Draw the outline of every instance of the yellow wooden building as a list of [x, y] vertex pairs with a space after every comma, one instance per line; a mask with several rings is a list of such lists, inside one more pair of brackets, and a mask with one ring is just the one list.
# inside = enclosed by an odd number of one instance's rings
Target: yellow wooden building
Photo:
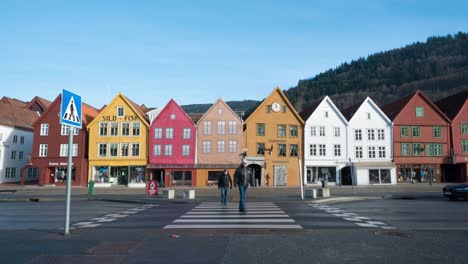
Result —
[[148, 157], [147, 147], [149, 123], [142, 108], [130, 100], [119, 92], [116, 97], [102, 110], [92, 122], [87, 125], [89, 133], [89, 157], [88, 180], [93, 180], [97, 186], [125, 185], [131, 187], [135, 186], [144, 187], [146, 179], [146, 169]]
[[303, 129], [304, 122], [294, 108], [280, 88], [276, 87], [270, 95], [249, 115], [245, 121], [244, 136], [244, 142], [246, 158], [249, 167], [253, 168], [255, 173], [255, 177], [261, 181], [256, 184], [272, 186], [299, 186], [300, 182], [300, 164], [302, 161]]

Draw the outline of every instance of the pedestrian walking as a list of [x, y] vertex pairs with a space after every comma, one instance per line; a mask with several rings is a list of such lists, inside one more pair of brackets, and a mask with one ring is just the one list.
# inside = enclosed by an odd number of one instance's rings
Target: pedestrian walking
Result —
[[218, 182], [218, 188], [221, 192], [221, 202], [223, 205], [227, 205], [228, 189], [228, 188], [232, 189], [232, 185], [233, 185], [231, 177], [227, 169], [224, 169], [223, 174], [219, 177]]
[[242, 159], [241, 163], [237, 169], [236, 170], [234, 176], [234, 186], [239, 188], [240, 197], [239, 202], [239, 212], [244, 213], [246, 210], [245, 204], [246, 198], [246, 192], [249, 185], [254, 186], [252, 174], [251, 170], [247, 166], [247, 161], [244, 159]]

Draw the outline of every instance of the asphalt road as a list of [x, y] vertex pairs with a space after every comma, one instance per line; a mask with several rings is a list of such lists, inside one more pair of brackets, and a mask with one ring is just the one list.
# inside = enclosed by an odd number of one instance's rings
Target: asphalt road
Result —
[[[68, 237], [63, 235], [65, 206], [64, 202], [10, 203], [0, 203], [0, 257], [3, 263], [221, 263], [423, 263], [468, 263], [468, 252], [465, 245], [468, 234], [468, 202], [446, 200], [437, 195], [395, 199], [378, 199], [344, 203], [326, 204], [307, 202], [252, 202], [246, 215], [239, 216], [235, 203], [223, 208], [213, 203], [165, 203], [148, 205], [91, 201], [72, 202], [71, 233]], [[270, 228], [245, 228], [241, 225], [270, 225]]]

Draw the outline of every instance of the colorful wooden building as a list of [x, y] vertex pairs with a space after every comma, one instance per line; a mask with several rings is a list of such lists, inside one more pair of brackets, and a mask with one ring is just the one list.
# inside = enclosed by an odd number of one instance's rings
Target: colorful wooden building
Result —
[[450, 148], [451, 144], [450, 135], [450, 119], [429, 99], [419, 90], [401, 99], [382, 107], [382, 109], [393, 122], [393, 154], [397, 169], [397, 177], [398, 181], [404, 181], [419, 180], [427, 181], [432, 178], [439, 182], [444, 179], [443, 165], [451, 163]]
[[[230, 108], [222, 99], [218, 99], [202, 117], [198, 120], [197, 127], [197, 186], [204, 186], [216, 184], [220, 175], [223, 173], [223, 169], [228, 169], [232, 177], [240, 161], [242, 152], [243, 124], [242, 120], [239, 115]], [[257, 178], [260, 179], [259, 173]]]
[[[69, 133], [69, 126], [61, 125], [58, 117], [61, 110], [61, 95], [59, 95], [39, 118], [33, 123], [34, 131], [33, 145], [30, 164], [28, 164], [28, 169], [37, 168], [39, 176], [39, 185], [66, 185], [68, 161]], [[71, 181], [72, 185], [81, 186], [87, 186], [88, 182], [88, 132], [85, 126], [94, 119], [98, 113], [98, 110], [84, 103], [82, 105], [82, 129], [73, 128], [71, 133], [74, 133], [73, 139], [72, 156], [72, 170]]]
[[197, 176], [195, 167], [196, 145], [196, 128], [195, 124], [192, 120], [178, 104], [172, 98], [163, 109], [154, 111], [150, 116], [154, 116], [149, 129], [149, 163], [147, 167], [150, 176], [158, 182], [160, 186], [171, 186], [178, 185], [195, 186], [197, 181]]
[[96, 187], [116, 185], [123, 185], [131, 187], [144, 187], [146, 180], [146, 170], [148, 155], [147, 147], [149, 123], [145, 115], [144, 109], [124, 96], [119, 92], [116, 97], [106, 106], [101, 110], [94, 120], [86, 126], [89, 132], [89, 159], [88, 180], [93, 180]]
[[294, 108], [280, 88], [276, 87], [270, 95], [260, 103], [258, 107], [246, 118], [244, 128], [244, 151], [248, 162], [248, 166], [254, 169], [256, 179], [260, 181], [260, 185], [279, 186], [299, 186], [301, 177], [300, 172], [303, 142], [303, 130], [304, 122]]

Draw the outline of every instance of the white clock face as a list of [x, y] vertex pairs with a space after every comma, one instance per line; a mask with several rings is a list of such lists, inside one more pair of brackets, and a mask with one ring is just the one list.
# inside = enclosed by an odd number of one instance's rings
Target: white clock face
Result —
[[272, 109], [274, 112], [278, 112], [281, 108], [281, 106], [278, 102], [274, 102], [272, 105]]

